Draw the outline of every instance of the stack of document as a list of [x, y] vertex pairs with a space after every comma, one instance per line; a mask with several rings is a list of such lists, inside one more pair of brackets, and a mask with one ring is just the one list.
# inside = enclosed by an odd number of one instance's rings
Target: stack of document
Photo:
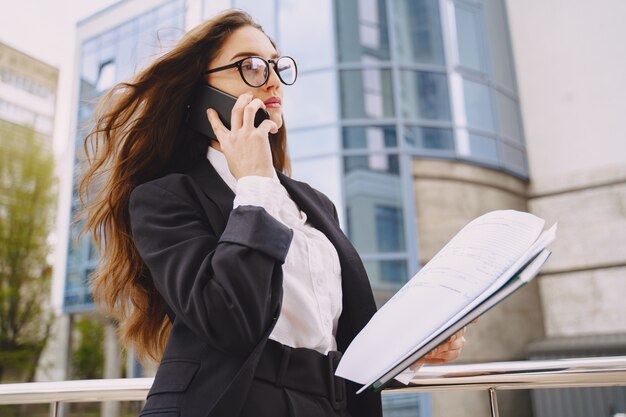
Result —
[[408, 367], [472, 321], [531, 280], [538, 272], [550, 255], [550, 251], [545, 247], [556, 238], [556, 224], [544, 232], [545, 221], [529, 213], [510, 210], [501, 210], [488, 213], [470, 222], [378, 311], [345, 351], [336, 371], [336, 375], [363, 385], [359, 393], [368, 388], [380, 391], [393, 377], [406, 383], [399, 374]]

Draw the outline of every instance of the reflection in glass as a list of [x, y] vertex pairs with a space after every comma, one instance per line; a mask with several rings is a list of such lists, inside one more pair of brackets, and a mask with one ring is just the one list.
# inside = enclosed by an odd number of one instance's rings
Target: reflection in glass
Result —
[[100, 36], [99, 55], [100, 62], [104, 62], [115, 58], [116, 46], [119, 41], [119, 28], [115, 28], [105, 33]]
[[[280, 52], [284, 55], [292, 56], [297, 60], [299, 72], [317, 68], [329, 67], [334, 64], [335, 54], [332, 13], [332, 0], [303, 1], [299, 0], [281, 0], [279, 10], [279, 44]], [[314, 20], [311, 16], [315, 16]]]
[[489, 88], [486, 85], [463, 79], [463, 84], [464, 100], [468, 126], [490, 131], [494, 131], [493, 107], [492, 106]]
[[391, 71], [383, 69], [369, 69], [365, 70], [346, 70], [340, 72], [341, 98], [342, 114], [343, 118], [369, 118], [392, 117], [394, 113], [392, 90]]
[[489, 162], [498, 163], [498, 150], [497, 143], [495, 139], [482, 136], [474, 134], [470, 134], [469, 137], [470, 151], [471, 157]]
[[402, 115], [407, 118], [439, 120], [450, 121], [450, 110], [448, 88], [446, 75], [442, 73], [438, 73], [419, 71], [401, 71], [401, 81]]
[[390, 60], [387, 16], [384, 0], [343, 0], [335, 1], [336, 11], [338, 54], [339, 62], [361, 62], [363, 56], [373, 56], [378, 60]]
[[488, 68], [486, 60], [486, 52], [484, 42], [484, 32], [481, 17], [480, 9], [469, 6], [455, 4], [455, 11], [457, 40], [459, 61], [460, 65], [476, 71], [486, 73]]
[[87, 242], [88, 248], [88, 260], [97, 261], [98, 259], [98, 255], [99, 255], [97, 247], [94, 240], [90, 238]]
[[494, 81], [514, 92], [517, 90], [515, 83], [514, 69], [507, 17], [504, 2], [501, 0], [483, 0], [483, 7], [486, 24], [487, 36], [489, 47], [490, 62], [493, 74]]
[[110, 88], [115, 84], [116, 78], [116, 66], [114, 60], [110, 60], [105, 62], [100, 65], [98, 76], [96, 84], [96, 91], [100, 92], [104, 92]]
[[81, 61], [81, 80], [95, 86], [96, 80], [97, 82], [99, 68], [98, 55], [97, 51], [93, 51], [87, 52], [85, 46], [83, 46], [83, 55]]
[[[404, 235], [395, 231], [404, 229], [402, 214], [403, 205], [401, 182], [399, 175], [398, 155], [374, 154], [344, 157], [344, 185], [345, 205], [347, 210], [348, 236], [357, 249], [362, 254], [379, 253], [384, 247], [384, 251], [396, 251], [404, 249]], [[391, 237], [381, 230], [392, 225], [395, 237]], [[393, 209], [398, 210], [393, 215], [389, 214]]]
[[377, 236], [378, 252], [399, 252], [405, 249], [404, 229], [403, 224], [402, 208], [400, 207], [381, 205], [375, 205], [375, 216]]
[[444, 65], [444, 57], [438, 0], [398, 0], [390, 2], [394, 9], [394, 23], [398, 47], [398, 52], [400, 60], [413, 63], [434, 64]]
[[117, 65], [118, 80], [124, 80], [130, 78], [136, 71], [136, 66], [138, 61], [137, 40], [138, 36], [136, 32], [130, 32], [125, 36], [121, 36], [119, 46], [118, 44]]
[[399, 259], [397, 260], [391, 260], [369, 261], [363, 262], [373, 289], [392, 289], [394, 290], [399, 288], [409, 280], [407, 264], [405, 259]]
[[325, 71], [307, 74], [299, 74], [296, 83], [290, 86], [284, 87], [283, 108], [286, 124], [289, 128], [293, 128], [305, 126], [312, 126], [336, 122], [337, 114], [336, 78], [333, 72]]
[[496, 91], [495, 94], [498, 112], [500, 133], [507, 137], [509, 139], [521, 144], [522, 143], [521, 126], [519, 115], [519, 111], [517, 102], [499, 92]]
[[451, 129], [422, 127], [408, 126], [405, 129], [405, 140], [408, 145], [417, 149], [422, 149], [432, 151], [447, 151], [454, 152], [455, 148], [453, 133]]
[[502, 164], [507, 168], [519, 173], [527, 173], [526, 158], [525, 153], [521, 150], [501, 142], [500, 144], [502, 152]]
[[67, 263], [68, 267], [75, 266], [82, 262], [82, 248], [77, 241], [77, 237], [82, 226], [82, 224], [78, 224], [80, 225], [71, 226], [69, 232], [70, 232], [68, 242], [68, 252]]
[[395, 174], [399, 174], [399, 159], [397, 155], [393, 154], [373, 154], [369, 155], [362, 155], [348, 156], [344, 157], [344, 172], [347, 174], [353, 171], [372, 171], [385, 172]]
[[370, 151], [379, 151], [388, 148], [397, 146], [396, 129], [392, 126], [372, 126], [362, 127], [347, 127], [343, 128], [343, 145], [344, 149], [366, 149]]
[[290, 157], [294, 159], [331, 153], [335, 153], [339, 151], [339, 144], [337, 128], [334, 127], [330, 128], [318, 128], [302, 130], [288, 130], [288, 149]]

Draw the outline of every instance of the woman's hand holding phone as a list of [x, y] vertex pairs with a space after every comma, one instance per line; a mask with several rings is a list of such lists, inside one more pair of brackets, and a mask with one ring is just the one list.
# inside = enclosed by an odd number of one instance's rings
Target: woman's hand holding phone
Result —
[[265, 104], [259, 99], [254, 99], [253, 93], [245, 93], [239, 97], [231, 112], [231, 129], [229, 130], [224, 126], [214, 109], [207, 109], [207, 115], [212, 128], [219, 141], [220, 147], [226, 158], [230, 171], [236, 179], [249, 175], [272, 177], [274, 170], [269, 139], [269, 133], [278, 133], [278, 126], [272, 120], [265, 120], [255, 129], [254, 124], [254, 119], [257, 111], [261, 108], [265, 109]]

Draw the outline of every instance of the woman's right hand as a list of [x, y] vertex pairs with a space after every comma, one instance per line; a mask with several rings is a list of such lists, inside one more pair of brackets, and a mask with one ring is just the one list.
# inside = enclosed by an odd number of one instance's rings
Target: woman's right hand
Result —
[[265, 109], [265, 104], [258, 98], [254, 98], [252, 93], [248, 92], [239, 97], [231, 112], [231, 127], [229, 131], [222, 123], [216, 111], [212, 109], [207, 109], [207, 116], [214, 132], [218, 139], [221, 150], [225, 156], [232, 175], [237, 179], [249, 175], [272, 177], [274, 170], [269, 139], [269, 133], [278, 133], [278, 126], [272, 120], [264, 120], [258, 128], [254, 128], [254, 119], [257, 111], [261, 108]]

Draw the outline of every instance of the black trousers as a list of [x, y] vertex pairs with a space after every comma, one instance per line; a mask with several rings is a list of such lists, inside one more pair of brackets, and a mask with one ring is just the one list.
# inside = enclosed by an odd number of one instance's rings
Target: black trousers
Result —
[[246, 401], [239, 417], [351, 417], [346, 407], [346, 393], [344, 380], [334, 375], [341, 353], [332, 351], [327, 356], [310, 349], [289, 347], [269, 339], [260, 360]]

